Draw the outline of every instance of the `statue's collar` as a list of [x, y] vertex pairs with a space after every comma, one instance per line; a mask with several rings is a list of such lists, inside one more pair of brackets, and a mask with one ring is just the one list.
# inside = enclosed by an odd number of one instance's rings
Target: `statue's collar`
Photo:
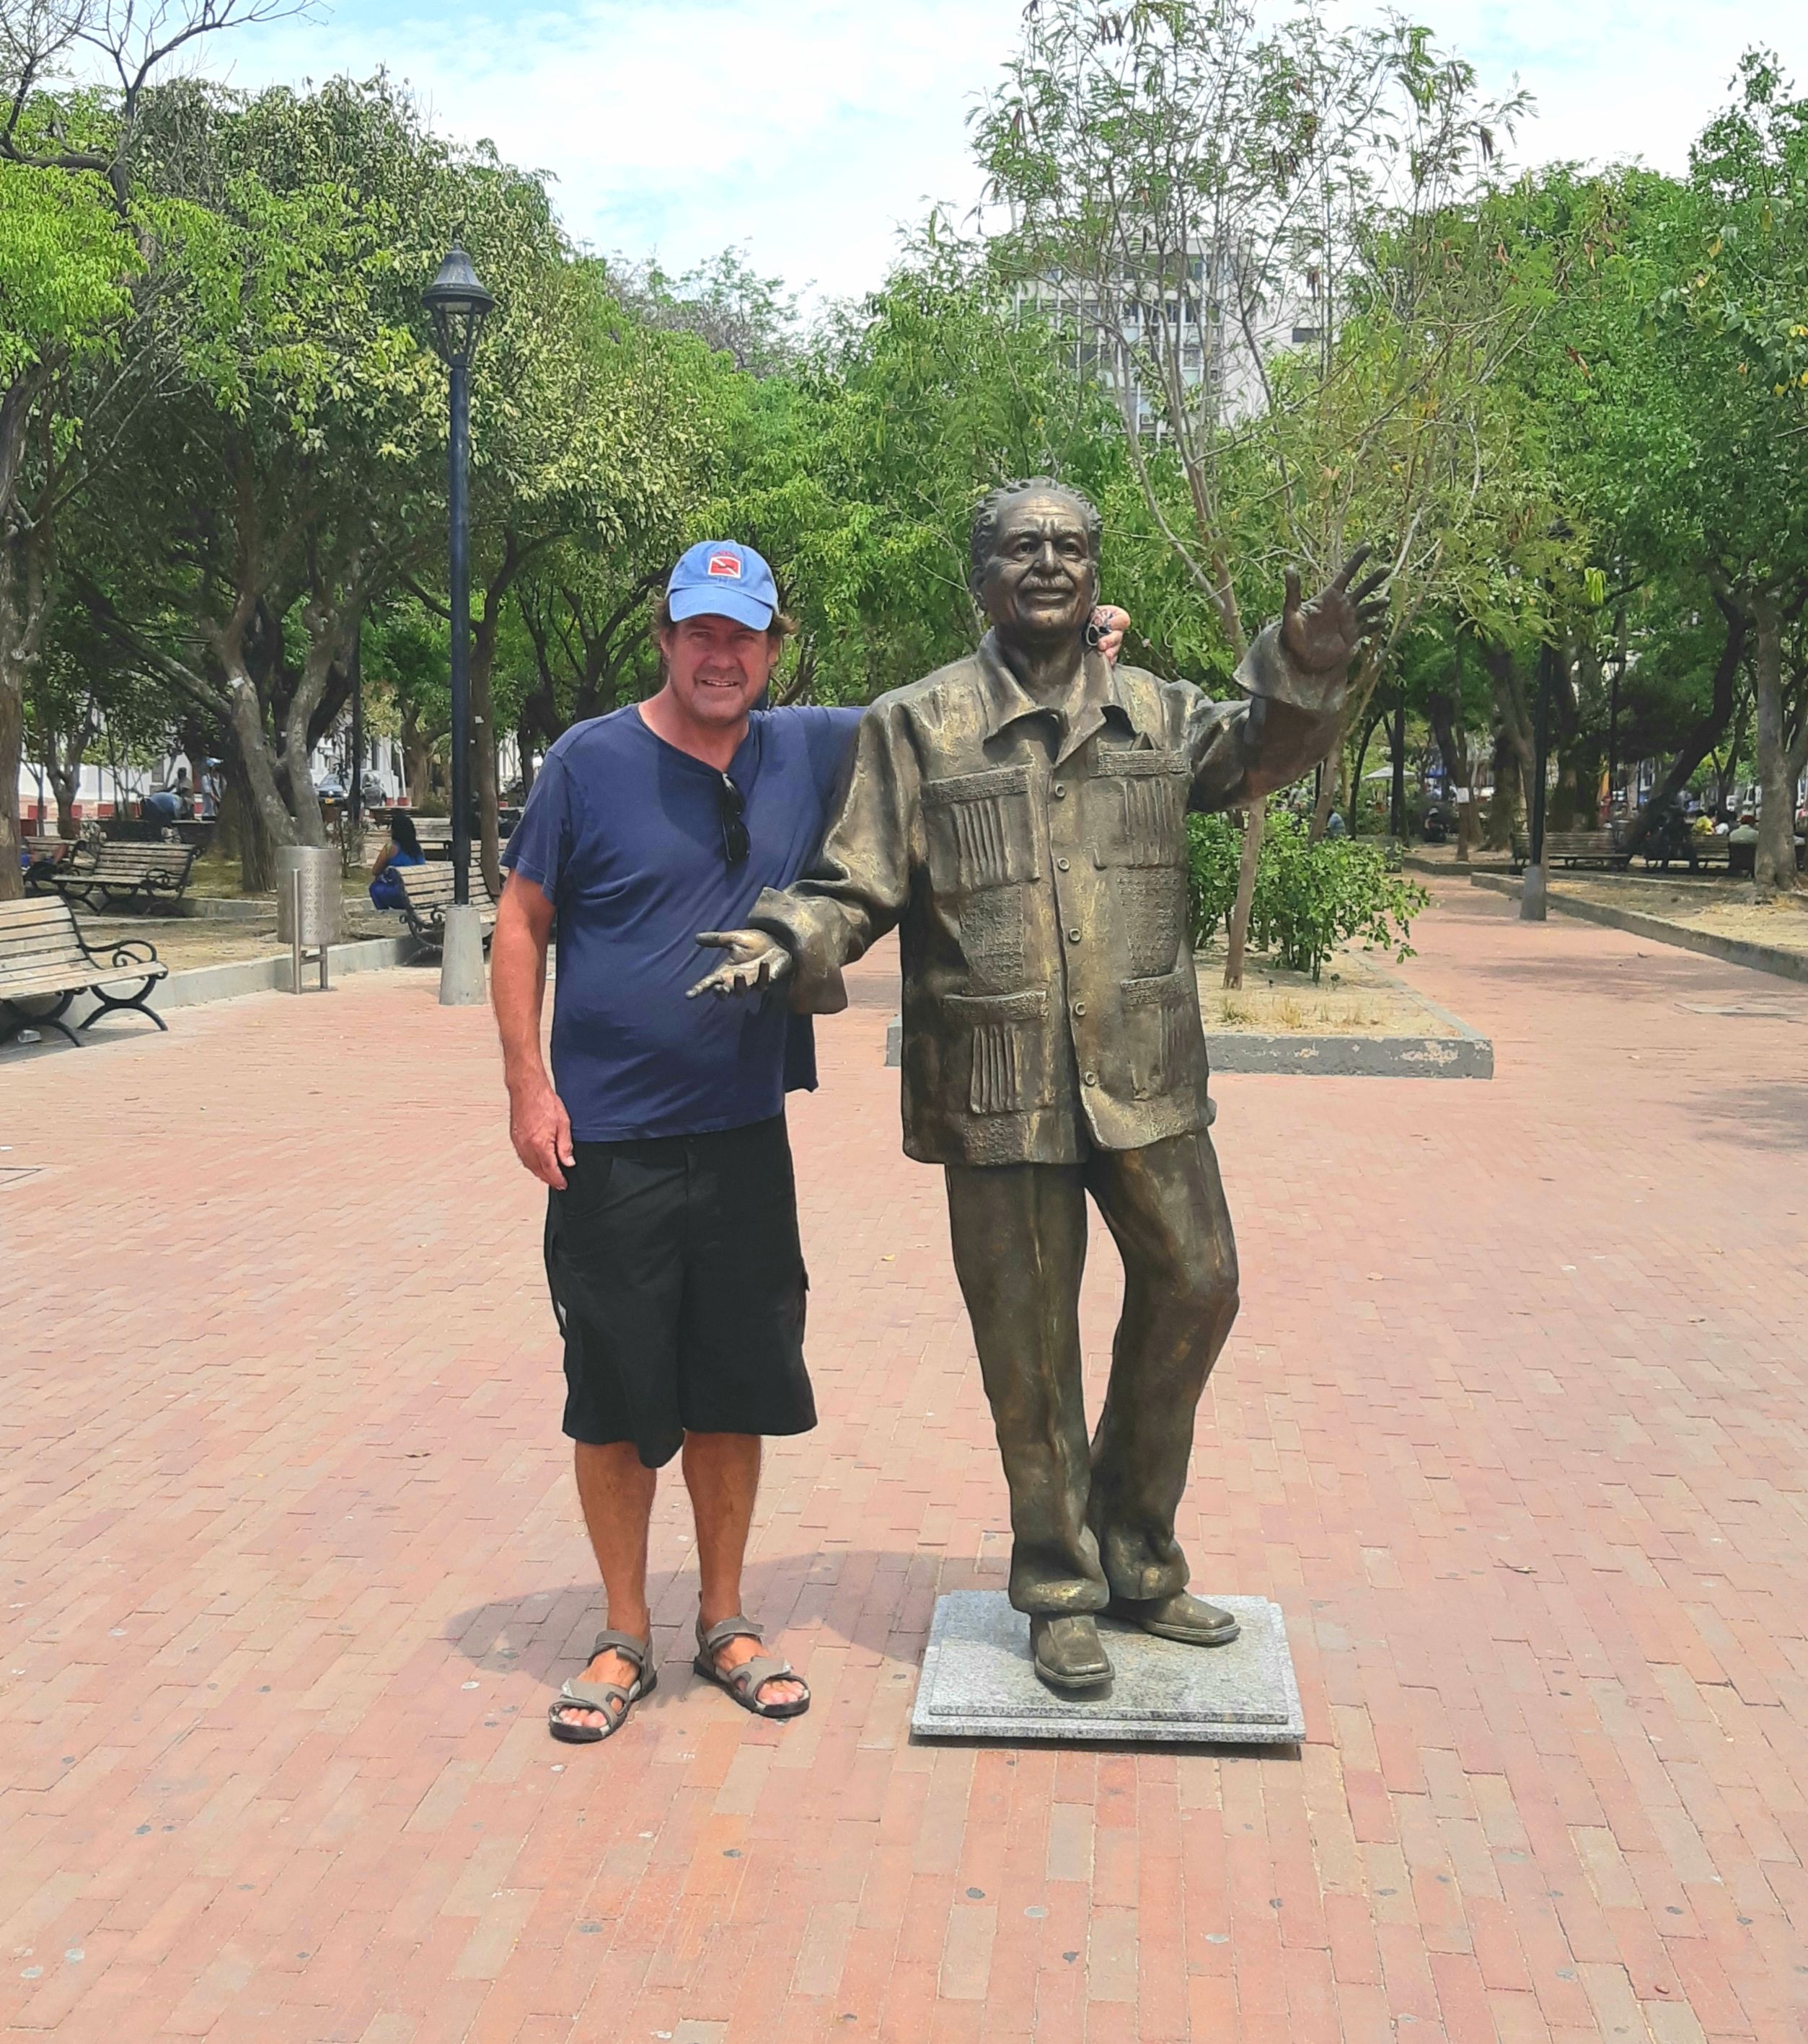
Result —
[[986, 702], [986, 738], [989, 740], [1019, 719], [1041, 716], [1054, 718], [1060, 733], [1057, 763], [1072, 755], [1108, 719], [1120, 720], [1133, 732], [1137, 728], [1130, 704], [1120, 690], [1114, 667], [1096, 651], [1088, 651], [1083, 660], [1084, 690], [1079, 709], [1069, 727], [1063, 710], [1033, 697], [1024, 688], [1002, 657], [994, 632], [988, 631], [979, 645], [977, 657]]

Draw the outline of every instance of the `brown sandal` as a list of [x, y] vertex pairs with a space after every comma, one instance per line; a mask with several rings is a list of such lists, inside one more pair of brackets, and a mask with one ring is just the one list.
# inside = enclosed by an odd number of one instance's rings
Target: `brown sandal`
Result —
[[[807, 1711], [810, 1700], [806, 1685], [802, 1685], [788, 1662], [762, 1654], [726, 1673], [718, 1669], [714, 1657], [722, 1646], [735, 1638], [745, 1637], [763, 1642], [761, 1628], [743, 1616], [735, 1616], [706, 1630], [699, 1616], [696, 1630], [699, 1650], [693, 1662], [696, 1673], [723, 1689], [742, 1707], [759, 1717], [787, 1720]], [[796, 1701], [769, 1705], [760, 1703], [757, 1692], [767, 1684], [780, 1679], [801, 1682], [806, 1693]]]
[[[554, 1739], [572, 1743], [598, 1742], [614, 1735], [625, 1722], [634, 1704], [656, 1687], [656, 1674], [652, 1666], [651, 1639], [605, 1630], [596, 1636], [590, 1659], [611, 1650], [633, 1663], [639, 1672], [632, 1685], [567, 1681], [548, 1708], [548, 1728]], [[576, 1724], [567, 1721], [561, 1713], [572, 1708], [602, 1713], [609, 1721], [606, 1727]]]

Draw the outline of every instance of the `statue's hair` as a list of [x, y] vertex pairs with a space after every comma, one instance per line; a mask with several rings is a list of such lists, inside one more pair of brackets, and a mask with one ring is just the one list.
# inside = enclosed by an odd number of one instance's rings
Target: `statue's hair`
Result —
[[1095, 561], [1099, 556], [1102, 522], [1098, 508], [1083, 492], [1052, 477], [1040, 476], [1006, 482], [986, 494], [975, 509], [970, 538], [970, 575], [975, 586], [994, 546], [1008, 505], [1017, 498], [1031, 494], [1054, 494], [1070, 501], [1079, 509], [1091, 551]]

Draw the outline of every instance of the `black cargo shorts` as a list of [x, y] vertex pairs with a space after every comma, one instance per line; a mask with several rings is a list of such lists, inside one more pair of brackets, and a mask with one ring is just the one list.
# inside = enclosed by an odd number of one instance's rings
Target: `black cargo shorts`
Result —
[[783, 1116], [739, 1128], [687, 1136], [575, 1144], [564, 1192], [549, 1190], [544, 1257], [553, 1306], [564, 1336], [565, 1434], [593, 1446], [633, 1441], [644, 1466], [658, 1468], [677, 1453], [686, 1431], [780, 1435], [809, 1431], [817, 1417], [802, 1350], [808, 1285], [798, 1233], [794, 1174], [785, 1120]]

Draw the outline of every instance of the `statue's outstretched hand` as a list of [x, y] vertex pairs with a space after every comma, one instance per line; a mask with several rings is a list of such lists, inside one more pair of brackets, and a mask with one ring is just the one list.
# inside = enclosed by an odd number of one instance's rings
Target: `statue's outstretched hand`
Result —
[[746, 929], [723, 932], [709, 932], [698, 934], [698, 945], [722, 949], [729, 954], [727, 961], [689, 989], [687, 997], [693, 998], [708, 992], [722, 998], [765, 989], [791, 974], [794, 966], [791, 955], [783, 943], [760, 931]]
[[1298, 666], [1314, 672], [1326, 672], [1347, 667], [1361, 640], [1379, 630], [1387, 616], [1387, 601], [1378, 594], [1389, 577], [1387, 567], [1376, 571], [1352, 590], [1348, 585], [1373, 551], [1365, 544], [1348, 558], [1337, 577], [1309, 603], [1302, 603], [1298, 574], [1291, 569], [1286, 574], [1286, 601], [1279, 633], [1284, 650]]

